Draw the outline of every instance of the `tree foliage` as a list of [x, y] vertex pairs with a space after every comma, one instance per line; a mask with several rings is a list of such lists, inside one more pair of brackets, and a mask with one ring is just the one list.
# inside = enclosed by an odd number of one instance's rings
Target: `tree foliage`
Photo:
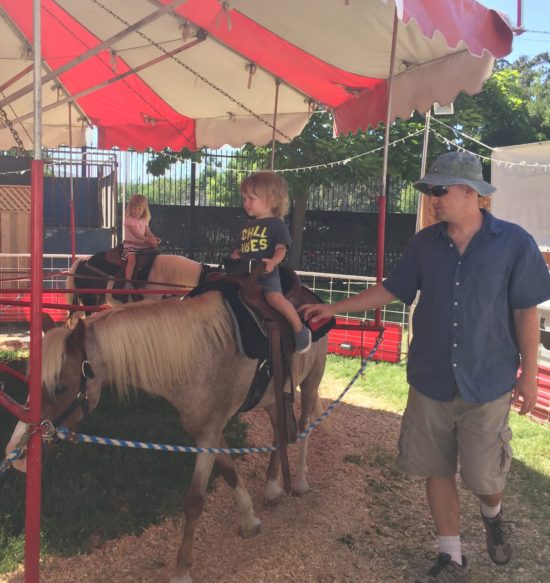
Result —
[[[460, 94], [455, 101], [453, 115], [432, 119], [433, 132], [429, 141], [429, 160], [452, 147], [460, 146], [481, 155], [490, 157], [490, 152], [483, 144], [491, 147], [506, 146], [550, 139], [550, 58], [547, 52], [530, 59], [522, 57], [513, 63], [503, 60], [497, 62], [494, 72], [484, 85], [482, 92], [474, 96]], [[331, 113], [319, 110], [315, 112], [301, 134], [286, 144], [276, 143], [275, 169], [291, 169], [314, 167], [311, 171], [285, 172], [286, 177], [295, 196], [303, 196], [314, 187], [337, 183], [356, 184], [374, 176], [381, 177], [384, 126], [355, 134], [333, 137]], [[411, 180], [417, 179], [420, 171], [423, 136], [421, 132], [389, 149], [388, 174]], [[233, 189], [242, 179], [242, 170], [233, 162], [217, 169], [206, 166], [198, 179], [207, 197], [229, 198], [229, 194], [223, 194], [224, 190]], [[177, 158], [209, 163], [205, 149], [194, 153], [185, 149], [178, 153], [167, 151], [160, 153], [148, 163], [148, 171], [155, 176], [162, 175]], [[402, 139], [424, 128], [424, 116], [416, 113], [408, 120], [396, 120], [390, 131], [390, 143]], [[243, 147], [243, 152], [248, 156], [248, 171], [270, 168], [271, 146], [258, 147], [248, 144]], [[465, 134], [477, 141], [466, 139]]]

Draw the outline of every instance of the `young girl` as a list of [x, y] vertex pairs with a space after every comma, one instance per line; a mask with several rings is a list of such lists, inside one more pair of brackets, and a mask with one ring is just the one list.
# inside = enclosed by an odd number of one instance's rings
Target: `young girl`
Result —
[[125, 238], [123, 244], [122, 260], [126, 262], [125, 275], [126, 280], [130, 281], [133, 277], [137, 254], [141, 253], [144, 249], [157, 246], [160, 242], [160, 239], [154, 236], [149, 227], [151, 216], [146, 196], [137, 194], [133, 194], [130, 199], [125, 214]]
[[288, 211], [288, 185], [283, 178], [272, 172], [258, 172], [246, 178], [241, 185], [241, 191], [244, 209], [251, 219], [243, 226], [234, 242], [231, 257], [247, 260], [260, 259], [265, 263], [265, 274], [260, 280], [260, 285], [269, 304], [285, 316], [294, 330], [296, 353], [306, 353], [311, 345], [311, 333], [309, 328], [303, 324], [293, 305], [283, 296], [278, 266], [284, 258], [291, 243], [291, 237], [288, 229], [282, 219]]

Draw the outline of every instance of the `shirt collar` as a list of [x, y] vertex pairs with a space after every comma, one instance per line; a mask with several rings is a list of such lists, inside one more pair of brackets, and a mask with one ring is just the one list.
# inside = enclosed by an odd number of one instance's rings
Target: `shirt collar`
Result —
[[[479, 232], [487, 234], [497, 234], [501, 232], [503, 227], [500, 220], [496, 219], [492, 214], [485, 209], [480, 209], [483, 216], [483, 221], [482, 226]], [[442, 221], [437, 224], [437, 230], [436, 232], [437, 236], [447, 237], [447, 222]]]

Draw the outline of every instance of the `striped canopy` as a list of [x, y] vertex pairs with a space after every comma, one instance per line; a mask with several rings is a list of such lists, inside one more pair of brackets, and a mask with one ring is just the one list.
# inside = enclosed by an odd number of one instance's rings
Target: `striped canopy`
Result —
[[[434, 101], [447, 105], [461, 91], [477, 93], [491, 72], [494, 60], [511, 52], [513, 32], [504, 16], [470, 0], [42, 0], [43, 145], [51, 147], [69, 143], [69, 127], [74, 146], [85, 144], [85, 127], [97, 126], [100, 147], [174, 149], [269, 143], [274, 135], [279, 142], [287, 142], [300, 133], [314, 108], [321, 106], [334, 112], [335, 133], [346, 133], [377, 126], [386, 116], [392, 30], [397, 13], [397, 39], [391, 119], [409, 117], [414, 110], [426, 112]], [[32, 70], [32, 0], [0, 0], [0, 104], [27, 149], [32, 148], [33, 125]], [[0, 117], [0, 149], [16, 145], [8, 127]]]

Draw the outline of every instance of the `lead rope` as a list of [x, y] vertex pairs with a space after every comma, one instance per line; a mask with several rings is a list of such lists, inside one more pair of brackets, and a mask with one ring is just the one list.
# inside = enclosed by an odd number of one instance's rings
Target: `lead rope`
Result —
[[[55, 428], [50, 421], [46, 420], [40, 423], [44, 441], [51, 442], [67, 440], [71, 443], [83, 443], [159, 451], [177, 453], [184, 453], [233, 454], [268, 453], [278, 450], [277, 446], [234, 448], [200, 447], [159, 444], [118, 439], [75, 433], [65, 427]], [[346, 393], [350, 390], [359, 377], [363, 375], [366, 367], [373, 357], [383, 338], [383, 330], [381, 330], [372, 349], [367, 357], [362, 359], [360, 368], [341, 393], [318, 418], [307, 426], [304, 431], [298, 434], [297, 442], [302, 440], [326, 418], [330, 415], [341, 402]], [[22, 457], [25, 447], [20, 441], [17, 448], [11, 452], [0, 465], [0, 478], [15, 460]], [[25, 435], [22, 440], [26, 440]]]

